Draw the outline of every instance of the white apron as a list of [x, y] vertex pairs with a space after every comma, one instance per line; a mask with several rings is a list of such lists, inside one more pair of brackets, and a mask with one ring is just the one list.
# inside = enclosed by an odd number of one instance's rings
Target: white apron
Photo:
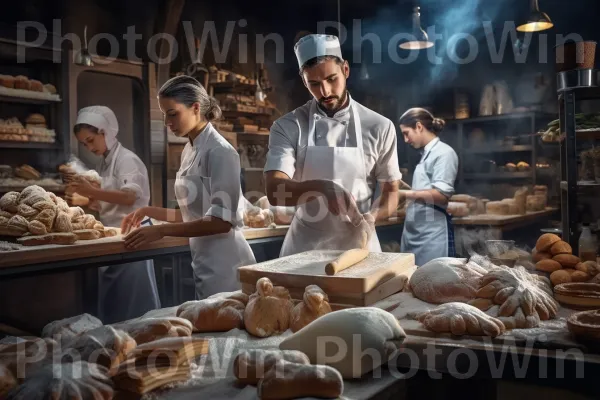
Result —
[[[153, 265], [153, 260], [143, 260], [135, 262], [102, 267], [98, 268], [99, 276], [99, 316], [103, 323], [108, 324], [138, 317], [151, 310], [161, 308]], [[114, 175], [115, 163], [122, 145], [118, 143], [107, 173], [102, 175], [102, 190], [120, 190]], [[106, 226], [120, 227], [122, 216], [106, 212], [111, 204], [100, 202], [100, 221]]]
[[[365, 168], [365, 157], [363, 147], [361, 123], [355, 104], [351, 103], [351, 121], [354, 125], [354, 132], [356, 136], [356, 147], [339, 147], [315, 146], [316, 124], [323, 123], [325, 118], [317, 113], [317, 102], [312, 100], [309, 116], [308, 142], [304, 164], [301, 175], [301, 181], [323, 179], [335, 181], [354, 196], [361, 214], [369, 211], [372, 193], [367, 183], [367, 174]], [[361, 230], [344, 221], [339, 217], [329, 212], [325, 200], [321, 197], [299, 206], [284, 241], [281, 251], [280, 256], [286, 256], [310, 250], [328, 249], [337, 250], [347, 250], [361, 246]], [[376, 233], [373, 231], [368, 247], [371, 252], [382, 252]], [[298, 146], [301, 142], [302, 132], [299, 133]], [[337, 122], [344, 125], [347, 130], [347, 125], [342, 122]]]
[[[233, 226], [228, 233], [189, 238], [197, 299], [202, 299], [217, 293], [235, 291], [241, 289], [237, 277], [237, 269], [242, 266], [255, 264], [256, 262], [252, 251], [242, 232], [239, 228]], [[187, 176], [190, 167], [179, 169], [176, 176], [175, 193], [182, 216], [183, 222], [190, 222], [203, 218], [210, 207], [211, 191], [211, 178], [193, 174]]]
[[[453, 229], [451, 218], [446, 210], [436, 205], [419, 202], [413, 202], [407, 206], [407, 210], [401, 242], [401, 253], [414, 253], [416, 266], [421, 266], [434, 259], [441, 257], [455, 257]], [[424, 190], [430, 188], [431, 179], [425, 169], [425, 160], [431, 152], [431, 148], [421, 159], [414, 172], [412, 183], [412, 190]]]

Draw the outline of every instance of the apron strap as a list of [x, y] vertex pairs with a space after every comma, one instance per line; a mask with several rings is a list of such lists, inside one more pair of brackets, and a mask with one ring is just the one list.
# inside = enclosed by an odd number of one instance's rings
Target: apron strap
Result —
[[435, 204], [421, 203], [428, 207], [430, 207], [437, 211], [441, 213], [446, 217], [447, 229], [448, 235], [447, 233], [448, 245], [448, 257], [456, 257], [456, 252], [454, 232], [454, 227], [452, 221], [452, 215], [448, 214], [447, 210]]

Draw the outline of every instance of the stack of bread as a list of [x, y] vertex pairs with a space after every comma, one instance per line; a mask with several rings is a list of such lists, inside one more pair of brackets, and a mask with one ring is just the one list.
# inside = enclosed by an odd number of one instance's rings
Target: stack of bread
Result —
[[457, 194], [450, 197], [447, 209], [448, 213], [454, 217], [465, 217], [469, 215], [477, 215], [485, 213], [485, 205], [487, 200], [464, 194]]
[[523, 215], [529, 212], [535, 212], [545, 210], [547, 203], [547, 186], [535, 186], [533, 190], [529, 187], [524, 186], [516, 190], [513, 198], [508, 198], [498, 201], [487, 202], [486, 207], [486, 214], [493, 215]]
[[35, 113], [28, 116], [25, 121], [26, 125], [25, 126], [20, 122], [18, 118], [14, 117], [4, 120], [0, 120], [0, 140], [8, 141], [29, 142], [33, 142], [54, 143], [56, 139], [56, 132], [52, 129], [48, 129], [45, 117], [41, 114]]
[[532, 258], [536, 265], [536, 269], [550, 274], [550, 279], [553, 285], [572, 282], [586, 282], [591, 280], [600, 273], [600, 269], [598, 265], [595, 261], [589, 261], [581, 262], [580, 258], [572, 254], [572, 249], [570, 245], [562, 240], [559, 236], [548, 233], [540, 236], [532, 253]]
[[107, 236], [117, 236], [116, 229], [107, 229], [91, 215], [87, 214], [79, 207], [70, 207], [64, 200], [36, 185], [32, 185], [20, 192], [9, 192], [0, 198], [0, 235], [18, 237], [17, 241], [22, 245], [29, 246], [48, 244], [72, 244], [77, 240], [85, 240], [96, 239]]
[[60, 98], [57, 94], [57, 90], [55, 86], [51, 84], [44, 84], [38, 80], [30, 79], [26, 76], [20, 75], [16, 76], [4, 75], [0, 75], [0, 93], [11, 96], [34, 97], [54, 99], [59, 100]]

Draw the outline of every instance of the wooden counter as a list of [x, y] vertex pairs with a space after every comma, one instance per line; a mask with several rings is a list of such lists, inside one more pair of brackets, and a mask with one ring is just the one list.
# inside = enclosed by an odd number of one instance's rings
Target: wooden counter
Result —
[[453, 225], [475, 225], [479, 226], [483, 225], [496, 227], [517, 226], [524, 226], [543, 218], [548, 217], [558, 211], [558, 208], [547, 208], [546, 210], [537, 212], [529, 212], [524, 215], [509, 215], [505, 216], [501, 215], [490, 215], [484, 214], [465, 217], [457, 217], [452, 219]]

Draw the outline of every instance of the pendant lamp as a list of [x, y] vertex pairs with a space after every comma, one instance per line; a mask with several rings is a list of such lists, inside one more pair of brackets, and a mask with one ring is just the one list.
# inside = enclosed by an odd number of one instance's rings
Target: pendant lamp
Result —
[[526, 23], [523, 24], [517, 27], [517, 31], [524, 32], [536, 32], [546, 30], [552, 28], [553, 24], [549, 17], [546, 13], [540, 11], [539, 6], [539, 0], [531, 0], [531, 13]]

